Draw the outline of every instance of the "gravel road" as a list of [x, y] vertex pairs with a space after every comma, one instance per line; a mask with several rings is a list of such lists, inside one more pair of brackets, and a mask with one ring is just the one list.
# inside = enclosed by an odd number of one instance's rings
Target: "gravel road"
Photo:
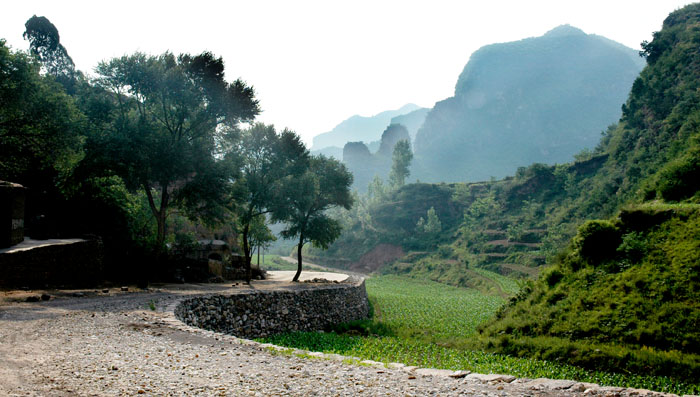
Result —
[[[341, 357], [301, 357], [237, 338], [185, 326], [174, 318], [172, 311], [176, 302], [186, 296], [216, 290], [226, 292], [224, 287], [185, 285], [176, 288], [172, 286], [144, 292], [123, 292], [113, 289], [107, 293], [88, 291], [73, 297], [71, 293], [54, 296], [48, 301], [22, 302], [24, 295], [5, 292], [0, 302], [0, 396], [112, 396], [131, 395], [178, 396], [196, 395], [211, 396], [314, 396], [427, 396], [557, 396], [590, 395], [625, 396], [653, 394], [629, 389], [599, 388], [578, 384], [562, 384], [474, 375], [455, 379], [437, 371], [350, 364]], [[568, 387], [560, 391], [554, 387]]]

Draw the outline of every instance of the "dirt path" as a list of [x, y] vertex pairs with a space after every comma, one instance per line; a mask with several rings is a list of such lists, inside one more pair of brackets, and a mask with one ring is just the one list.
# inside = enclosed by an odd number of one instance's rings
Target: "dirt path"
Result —
[[[0, 396], [107, 396], [136, 395], [173, 396], [192, 395], [215, 396], [272, 396], [303, 395], [355, 396], [359, 395], [382, 396], [464, 395], [475, 396], [549, 396], [582, 395], [585, 387], [566, 383], [567, 390], [558, 390], [529, 380], [471, 375], [461, 378], [450, 378], [451, 371], [433, 371], [408, 368], [387, 368], [381, 364], [351, 365], [344, 363], [345, 357], [301, 358], [294, 355], [276, 352], [267, 347], [229, 336], [187, 327], [175, 319], [171, 311], [177, 301], [196, 294], [217, 292], [226, 293], [237, 288], [277, 288], [274, 281], [253, 283], [252, 287], [224, 285], [192, 285], [164, 286], [160, 289], [141, 292], [110, 292], [106, 294], [90, 291], [74, 297], [70, 294], [35, 303], [15, 302], [19, 295], [5, 292], [0, 307]], [[597, 389], [598, 395], [631, 395], [629, 391]]]
[[[336, 272], [351, 275], [363, 277], [367, 277], [367, 274], [359, 273], [344, 269], [334, 268], [324, 266], [313, 263], [307, 261], [302, 259], [302, 276], [304, 273], [304, 269], [307, 268], [316, 269], [327, 272]], [[298, 264], [297, 259], [289, 256], [285, 257], [280, 256], [280, 259], [293, 264]]]

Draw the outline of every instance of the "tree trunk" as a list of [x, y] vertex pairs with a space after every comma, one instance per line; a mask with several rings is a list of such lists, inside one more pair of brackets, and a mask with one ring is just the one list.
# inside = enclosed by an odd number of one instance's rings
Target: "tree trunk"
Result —
[[300, 275], [302, 271], [302, 257], [303, 239], [303, 235], [300, 235], [300, 240], [298, 246], [297, 252], [298, 260], [298, 268], [296, 273], [292, 281], [294, 282], [298, 282]]
[[164, 217], [161, 215], [162, 211], [157, 214], [156, 213], [157, 227], [157, 237], [156, 244], [159, 250], [163, 251], [165, 232], [165, 228], [166, 226]]
[[160, 208], [157, 208], [150, 188], [148, 184], [144, 183], [143, 186], [147, 196], [150, 208], [157, 222], [157, 237], [156, 239], [157, 249], [162, 252], [164, 247], [164, 241], [166, 230], [166, 224], [168, 200], [167, 185], [164, 186], [162, 190]]
[[251, 265], [251, 255], [249, 243], [248, 238], [249, 228], [249, 224], [246, 224], [243, 229], [242, 235], [245, 260], [246, 283], [250, 284], [252, 276]]

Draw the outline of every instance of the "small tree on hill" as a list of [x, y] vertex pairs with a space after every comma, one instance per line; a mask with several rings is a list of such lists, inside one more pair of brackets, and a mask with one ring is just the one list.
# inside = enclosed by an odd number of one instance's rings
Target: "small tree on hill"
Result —
[[419, 220], [416, 225], [416, 232], [426, 241], [428, 245], [434, 244], [438, 238], [440, 233], [442, 230], [442, 224], [433, 206], [427, 212], [427, 220], [422, 217]]
[[389, 176], [389, 180], [394, 188], [398, 188], [404, 185], [406, 180], [410, 174], [409, 166], [413, 158], [413, 154], [411, 150], [409, 140], [401, 140], [396, 143], [393, 149], [391, 170]]

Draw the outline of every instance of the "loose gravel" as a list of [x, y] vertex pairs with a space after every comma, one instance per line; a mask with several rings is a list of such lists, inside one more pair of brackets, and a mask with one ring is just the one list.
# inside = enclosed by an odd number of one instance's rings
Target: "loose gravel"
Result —
[[134, 395], [173, 396], [359, 396], [562, 396], [585, 395], [622, 396], [661, 394], [627, 389], [595, 387], [571, 382], [561, 391], [545, 381], [493, 376], [456, 374], [459, 378], [450, 377], [451, 372], [411, 368], [368, 362], [359, 364], [345, 357], [276, 350], [272, 347], [234, 337], [188, 327], [175, 319], [172, 311], [177, 301], [186, 296], [211, 291], [211, 287], [181, 286], [176, 289], [165, 287], [158, 290], [135, 292], [115, 290], [66, 295], [39, 302], [16, 302], [6, 299], [0, 303], [0, 396], [111, 396]]

